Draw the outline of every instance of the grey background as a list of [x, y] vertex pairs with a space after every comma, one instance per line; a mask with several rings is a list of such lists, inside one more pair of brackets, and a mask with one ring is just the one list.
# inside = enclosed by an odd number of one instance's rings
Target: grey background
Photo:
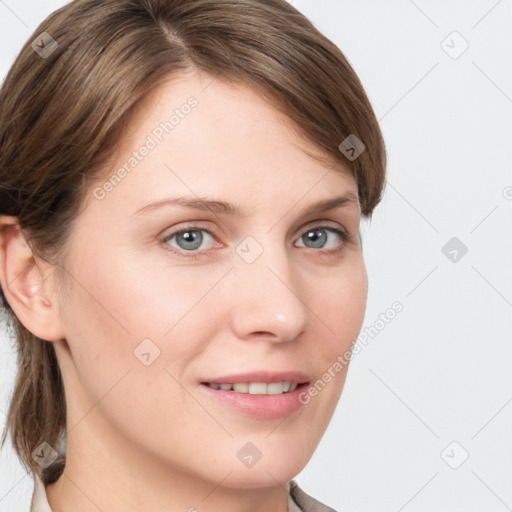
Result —
[[[311, 461], [296, 479], [305, 491], [333, 508], [349, 512], [375, 511], [500, 512], [512, 508], [512, 373], [512, 171], [512, 4], [510, 0], [469, 1], [355, 0], [292, 0], [295, 5], [341, 48], [362, 80], [379, 119], [386, 140], [389, 160], [387, 189], [371, 223], [361, 223], [370, 287], [364, 330], [374, 333], [353, 360], [338, 410]], [[0, 70], [2, 78], [21, 47], [45, 16], [65, 2], [0, 0]], [[8, 448], [0, 452], [0, 511], [27, 510], [33, 486]], [[6, 335], [0, 335], [0, 428], [13, 380], [14, 360]], [[381, 329], [377, 319], [398, 300], [404, 310]], [[455, 236], [455, 245], [442, 249]], [[461, 242], [469, 249], [462, 257]]]

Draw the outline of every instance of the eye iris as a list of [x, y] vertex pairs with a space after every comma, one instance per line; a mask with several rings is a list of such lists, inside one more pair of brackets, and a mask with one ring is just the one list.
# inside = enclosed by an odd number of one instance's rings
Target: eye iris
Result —
[[[198, 248], [201, 246], [203, 239], [203, 235], [201, 231], [195, 231], [189, 230], [191, 231], [185, 231], [177, 234], [176, 236], [178, 245], [185, 250], [193, 250]], [[181, 242], [184, 242], [185, 246], [181, 246]], [[187, 244], [193, 244], [191, 246]]]
[[309, 233], [303, 235], [303, 240], [305, 236], [307, 240], [313, 242], [315, 248], [317, 248], [321, 247], [325, 244], [326, 240], [327, 236], [326, 238], [325, 230], [316, 228], [318, 229], [311, 230], [307, 232]]

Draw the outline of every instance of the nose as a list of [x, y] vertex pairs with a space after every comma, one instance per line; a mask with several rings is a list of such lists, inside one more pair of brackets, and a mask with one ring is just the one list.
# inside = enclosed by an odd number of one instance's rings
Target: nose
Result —
[[293, 269], [284, 248], [271, 252], [267, 247], [260, 256], [252, 263], [248, 263], [241, 258], [236, 259], [235, 267], [231, 274], [232, 286], [230, 298], [233, 304], [232, 313], [232, 328], [239, 339], [247, 339], [264, 338], [277, 342], [284, 342], [296, 339], [305, 329], [310, 311], [301, 294], [298, 271]]

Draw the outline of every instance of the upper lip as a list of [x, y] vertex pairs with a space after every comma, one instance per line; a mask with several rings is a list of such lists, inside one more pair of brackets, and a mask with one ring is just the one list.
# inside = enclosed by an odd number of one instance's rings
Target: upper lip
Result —
[[201, 382], [208, 383], [228, 384], [243, 383], [267, 383], [282, 382], [303, 383], [311, 381], [311, 377], [307, 373], [299, 371], [287, 371], [273, 372], [266, 370], [261, 370], [259, 371], [255, 371], [218, 377], [213, 377], [201, 380]]

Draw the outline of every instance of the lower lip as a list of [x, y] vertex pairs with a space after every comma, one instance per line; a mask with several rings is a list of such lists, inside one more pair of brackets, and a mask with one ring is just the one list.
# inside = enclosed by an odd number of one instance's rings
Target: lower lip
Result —
[[206, 393], [214, 399], [226, 404], [245, 414], [258, 418], [265, 419], [272, 419], [281, 418], [287, 416], [301, 408], [304, 404], [299, 401], [299, 394], [308, 388], [309, 383], [305, 383], [298, 386], [294, 391], [276, 395], [256, 395], [232, 391], [216, 390], [205, 384], [200, 384], [200, 388], [204, 389]]

